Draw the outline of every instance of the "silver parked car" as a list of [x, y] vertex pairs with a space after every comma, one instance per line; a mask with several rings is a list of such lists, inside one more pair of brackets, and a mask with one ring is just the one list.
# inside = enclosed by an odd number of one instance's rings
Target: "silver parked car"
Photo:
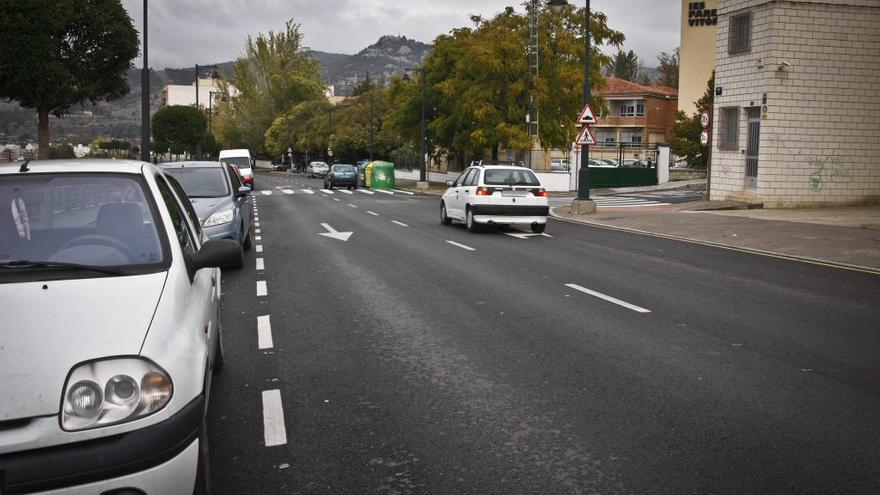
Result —
[[0, 488], [3, 493], [62, 493], [69, 494], [132, 493], [188, 494], [204, 489], [208, 473], [205, 418], [213, 372], [222, 366], [222, 333], [219, 319], [220, 267], [237, 262], [240, 250], [236, 241], [207, 239], [180, 184], [153, 165], [136, 161], [79, 160], [0, 164], [0, 298], [4, 308], [0, 315]]

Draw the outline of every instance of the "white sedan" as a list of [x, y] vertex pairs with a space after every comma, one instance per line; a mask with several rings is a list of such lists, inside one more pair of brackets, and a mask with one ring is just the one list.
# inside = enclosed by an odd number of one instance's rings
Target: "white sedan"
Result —
[[213, 371], [223, 365], [219, 315], [220, 267], [235, 263], [241, 251], [235, 240], [207, 240], [184, 193], [176, 181], [151, 164], [131, 161], [79, 160], [0, 165], [0, 298], [4, 308], [0, 316], [0, 449], [0, 491], [4, 493], [61, 493], [69, 494], [134, 493], [188, 494], [204, 489], [207, 475], [205, 416]]
[[454, 181], [447, 181], [448, 188], [441, 199], [441, 222], [447, 226], [454, 220], [465, 222], [468, 231], [475, 232], [481, 224], [528, 225], [535, 234], [544, 232], [549, 212], [548, 195], [537, 176], [528, 168], [514, 166], [494, 165], [475, 165], [468, 168]]

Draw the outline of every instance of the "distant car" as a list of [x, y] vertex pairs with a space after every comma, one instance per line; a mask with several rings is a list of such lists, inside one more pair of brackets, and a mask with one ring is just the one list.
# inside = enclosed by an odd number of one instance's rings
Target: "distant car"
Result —
[[289, 163], [285, 161], [285, 159], [283, 156], [279, 159], [277, 158], [272, 161], [272, 171], [284, 171], [290, 169]]
[[311, 178], [319, 177], [323, 178], [327, 174], [329, 170], [329, 166], [324, 162], [318, 161], [310, 162], [306, 170], [306, 175]]
[[207, 240], [185, 195], [177, 182], [151, 163], [117, 160], [58, 160], [0, 165], [0, 299], [5, 309], [0, 316], [0, 384], [0, 490], [4, 494], [33, 493], [96, 494], [147, 493], [184, 494], [204, 491], [208, 480], [207, 413], [213, 373], [223, 365], [220, 313], [220, 268], [237, 261], [239, 247], [230, 240]]
[[245, 149], [232, 149], [228, 150], [221, 150], [219, 154], [219, 161], [235, 166], [238, 170], [245, 184], [249, 186], [251, 189], [255, 189], [255, 184], [253, 168], [254, 164], [254, 159], [249, 150]]
[[[211, 239], [233, 239], [241, 245], [242, 251], [249, 250], [252, 244], [252, 211], [250, 197], [251, 189], [243, 184], [237, 172], [232, 166], [219, 162], [173, 162], [162, 164], [161, 168], [179, 182], [190, 199], [206, 235]], [[243, 263], [243, 252], [240, 258]]]
[[648, 165], [637, 159], [625, 159], [621, 162], [620, 167], [639, 168], [644, 168]]
[[528, 225], [535, 234], [544, 232], [549, 212], [548, 195], [540, 180], [530, 169], [516, 166], [492, 166], [479, 165], [469, 167], [454, 181], [447, 181], [448, 188], [441, 198], [441, 223], [448, 226], [454, 220], [465, 222], [468, 232], [478, 231], [480, 224], [507, 224]]
[[357, 188], [358, 184], [358, 175], [357, 170], [353, 165], [347, 164], [334, 164], [330, 169], [324, 179], [324, 187], [327, 189], [331, 189], [335, 187], [346, 187], [349, 189]]
[[551, 162], [551, 171], [570, 171], [570, 160], [566, 159], [553, 159]]

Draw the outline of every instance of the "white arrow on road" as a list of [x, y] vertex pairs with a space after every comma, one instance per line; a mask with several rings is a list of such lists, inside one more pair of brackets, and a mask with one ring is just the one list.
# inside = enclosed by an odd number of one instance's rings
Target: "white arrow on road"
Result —
[[321, 223], [321, 226], [329, 232], [319, 233], [319, 235], [347, 242], [353, 233], [354, 232], [339, 232], [334, 229], [329, 225], [325, 223]]

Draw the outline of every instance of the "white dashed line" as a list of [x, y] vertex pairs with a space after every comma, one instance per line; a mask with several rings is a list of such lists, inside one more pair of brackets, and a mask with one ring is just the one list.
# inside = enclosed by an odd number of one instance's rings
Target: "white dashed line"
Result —
[[377, 192], [389, 195], [394, 195], [394, 192], [386, 190], [381, 189], [377, 189], [376, 192]]
[[359, 192], [370, 195], [374, 194], [374, 192], [363, 189], [358, 189], [358, 193]]
[[264, 259], [262, 258], [256, 258], [256, 270], [261, 271], [265, 270]]
[[257, 235], [256, 237], [255, 235], [255, 239], [258, 243], [259, 242], [262, 240], [262, 236]]
[[396, 189], [393, 190], [397, 193], [413, 196], [414, 196], [414, 194], [413, 192]]
[[359, 207], [356, 205], [352, 204], [348, 204], [349, 207], [357, 209]]
[[333, 195], [334, 193], [334, 192], [327, 189], [320, 189], [321, 192], [329, 195]]
[[267, 296], [267, 294], [268, 294], [266, 281], [262, 280], [261, 281], [257, 281], [256, 290], [258, 298], [259, 297]]
[[301, 191], [306, 194], [313, 195], [314, 193], [314, 191], [310, 189], [302, 189]]
[[456, 241], [447, 240], [446, 242], [454, 246], [470, 251], [475, 251], [475, 249], [466, 245], [455, 242]]
[[266, 447], [285, 445], [287, 442], [287, 438], [280, 390], [275, 390], [262, 391], [264, 431], [264, 442]]
[[256, 227], [260, 227], [260, 222], [255, 222], [254, 225]]
[[346, 190], [340, 189], [339, 192], [345, 194], [349, 194], [349, 195], [353, 194], [353, 192], [349, 190]]
[[651, 311], [604, 294], [585, 288], [576, 284], [566, 284], [567, 287], [612, 303], [640, 313], [650, 313]]
[[372, 211], [367, 211], [367, 213], [373, 216], [380, 216], [380, 214]]
[[257, 253], [262, 253], [263, 251], [263, 246], [261, 245], [257, 245], [255, 248]]
[[258, 348], [261, 350], [273, 348], [274, 345], [272, 336], [270, 315], [260, 316], [259, 315], [257, 324], [258, 336]]
[[340, 202], [341, 200], [337, 198], [331, 198], [335, 201]]
[[255, 228], [255, 233], [258, 234], [262, 233], [261, 232], [261, 229], [257, 228], [256, 230]]
[[273, 194], [273, 191], [267, 190], [261, 192], [265, 196], [269, 196]]
[[408, 225], [404, 223], [394, 220], [391, 222], [393, 223], [400, 226], [404, 227], [408, 227]]
[[293, 195], [294, 193], [294, 191], [289, 189], [284, 189], [281, 191], [285, 194], [289, 195]]

